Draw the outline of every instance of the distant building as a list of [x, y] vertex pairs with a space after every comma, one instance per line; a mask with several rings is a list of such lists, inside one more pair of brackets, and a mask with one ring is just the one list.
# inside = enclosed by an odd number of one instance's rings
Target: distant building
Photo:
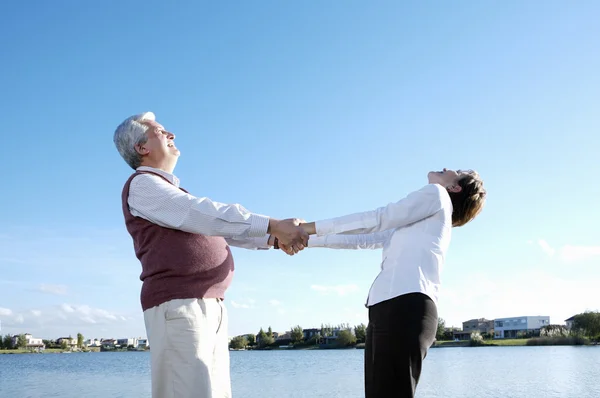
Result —
[[76, 347], [77, 345], [77, 340], [76, 338], [68, 337], [62, 337], [56, 340], [57, 344], [62, 345], [63, 342], [65, 342], [68, 348], [69, 347]]
[[539, 336], [540, 330], [541, 328], [550, 324], [550, 320], [549, 316], [519, 316], [521, 317], [499, 318], [494, 320], [494, 338], [514, 338], [528, 336]]
[[138, 338], [136, 348], [139, 349], [146, 349], [149, 347], [148, 340], [146, 339]]
[[116, 345], [121, 347], [124, 348], [131, 346], [135, 347], [137, 344], [137, 339], [135, 338], [120, 338], [122, 339], [118, 339], [117, 338]]
[[321, 329], [312, 328], [310, 329], [304, 329], [303, 332], [303, 337], [305, 341], [307, 341], [317, 335], [320, 335]]
[[83, 345], [86, 347], [100, 347], [101, 345], [101, 341], [98, 339], [88, 339], [84, 341]]
[[463, 322], [463, 329], [458, 331], [453, 331], [453, 335], [455, 339], [464, 340], [469, 340], [472, 333], [477, 332], [481, 334], [494, 333], [494, 320], [489, 320], [485, 318], [480, 318], [478, 319], [473, 319]]
[[[27, 333], [24, 335], [26, 340], [26, 344], [25, 348], [30, 349], [34, 349], [43, 350], [46, 348], [44, 343], [42, 339], [38, 338], [33, 338], [31, 334]], [[13, 347], [16, 347], [18, 344], [19, 335], [15, 335], [12, 337], [12, 341]]]
[[570, 330], [573, 326], [574, 320], [576, 316], [573, 316], [565, 320], [566, 328]]

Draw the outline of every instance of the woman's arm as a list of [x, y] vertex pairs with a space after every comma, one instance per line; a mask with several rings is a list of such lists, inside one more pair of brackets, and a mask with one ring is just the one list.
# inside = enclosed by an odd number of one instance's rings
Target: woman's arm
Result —
[[394, 229], [411, 224], [431, 216], [447, 206], [451, 206], [451, 201], [447, 191], [439, 184], [429, 184], [419, 190], [412, 193], [399, 201], [377, 209], [319, 221], [302, 225], [307, 233], [319, 236], [334, 234], [367, 234]]
[[383, 247], [386, 241], [390, 238], [394, 231], [392, 230], [388, 230], [371, 234], [339, 235], [330, 235], [318, 237], [314, 235], [309, 238], [308, 248], [315, 248], [346, 249], [356, 250], [361, 249], [379, 249]]

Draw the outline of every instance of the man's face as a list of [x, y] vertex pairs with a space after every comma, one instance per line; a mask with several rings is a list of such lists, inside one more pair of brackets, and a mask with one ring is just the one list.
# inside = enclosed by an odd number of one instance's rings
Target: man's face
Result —
[[161, 162], [167, 160], [176, 160], [180, 153], [174, 143], [175, 135], [168, 131], [159, 123], [155, 121], [142, 121], [141, 123], [149, 127], [146, 132], [147, 142], [139, 146], [138, 152], [140, 149], [143, 156], [147, 156], [154, 161]]

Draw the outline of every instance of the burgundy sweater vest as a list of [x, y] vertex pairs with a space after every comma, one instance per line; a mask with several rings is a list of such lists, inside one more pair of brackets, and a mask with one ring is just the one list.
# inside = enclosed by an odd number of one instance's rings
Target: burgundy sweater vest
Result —
[[224, 298], [225, 291], [230, 285], [234, 272], [234, 261], [229, 247], [224, 238], [190, 233], [157, 225], [145, 219], [133, 216], [129, 210], [128, 200], [131, 181], [139, 174], [148, 173], [164, 178], [158, 174], [144, 171], [134, 173], [126, 182], [122, 192], [122, 206], [126, 227], [133, 240], [135, 253], [142, 266], [140, 279], [143, 283], [141, 290], [141, 306], [144, 311], [173, 299], [202, 298]]

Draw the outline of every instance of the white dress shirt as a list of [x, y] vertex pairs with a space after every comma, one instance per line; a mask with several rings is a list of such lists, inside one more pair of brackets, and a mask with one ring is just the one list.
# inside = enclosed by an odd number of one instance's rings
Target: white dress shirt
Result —
[[147, 171], [158, 174], [166, 179], [153, 174], [146, 173], [135, 176], [131, 182], [128, 200], [129, 209], [132, 215], [143, 218], [160, 226], [208, 236], [220, 236], [225, 238], [229, 245], [249, 249], [269, 249], [267, 232], [269, 217], [263, 215], [252, 213], [239, 204], [225, 204], [213, 201], [207, 197], [198, 198], [179, 189], [179, 179], [172, 174], [156, 168], [141, 166], [137, 171]]
[[451, 237], [452, 221], [452, 205], [450, 197], [446, 189], [439, 184], [429, 184], [399, 201], [378, 209], [315, 222], [317, 236], [309, 239], [308, 247], [324, 247], [336, 249], [383, 249], [382, 256], [381, 270], [371, 287], [366, 304], [370, 306], [401, 295], [411, 293], [422, 293], [428, 295], [437, 305], [439, 296], [442, 269]]

